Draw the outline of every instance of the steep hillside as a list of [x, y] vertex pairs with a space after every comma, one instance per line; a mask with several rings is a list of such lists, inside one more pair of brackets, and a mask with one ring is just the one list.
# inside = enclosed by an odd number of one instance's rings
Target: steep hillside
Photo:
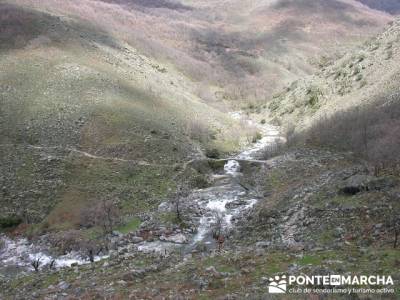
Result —
[[338, 294], [324, 283], [312, 287], [324, 292], [288, 294], [284, 299], [365, 299], [376, 298], [399, 299], [400, 233], [400, 90], [400, 21], [392, 21], [377, 37], [371, 37], [394, 17], [353, 0], [41, 0], [0, 0], [0, 299], [278, 299], [268, 291], [276, 275], [367, 275], [382, 274], [393, 277], [395, 285], [342, 285], [333, 287], [346, 291]]
[[171, 167], [208, 152], [213, 156], [236, 150], [247, 140], [254, 140], [259, 136], [255, 130], [223, 113], [238, 99], [241, 105], [260, 100], [285, 82], [311, 72], [314, 68], [311, 60], [322, 53], [330, 54], [340, 49], [326, 43], [334, 37], [345, 48], [371, 34], [389, 20], [390, 16], [355, 5], [352, 1], [260, 1], [246, 3], [232, 0], [228, 3], [194, 1], [102, 1], [98, 0], [44, 1], [18, 0], [1, 2], [0, 7], [1, 122], [2, 182], [4, 217], [16, 216], [27, 224], [41, 220], [52, 210], [49, 222], [68, 227], [77, 225], [80, 210], [100, 199], [116, 198], [130, 213], [133, 201], [158, 202], [173, 186]]
[[104, 30], [123, 39], [132, 46], [157, 59], [171, 63], [187, 75], [199, 82], [197, 93], [200, 97], [214, 105], [219, 103], [237, 101], [238, 105], [261, 101], [278, 88], [304, 75], [313, 73], [315, 59], [322, 55], [330, 56], [362, 41], [379, 31], [393, 17], [378, 11], [369, 9], [352, 0], [318, 1], [313, 0], [293, 1], [284, 0], [274, 1], [267, 0], [249, 1], [160, 1], [94, 0], [46, 1], [16, 0], [22, 5], [31, 5], [40, 10], [50, 11], [58, 15], [77, 17], [91, 25]]
[[396, 0], [356, 0], [358, 1], [368, 6], [368, 7], [390, 13], [391, 14], [399, 14], [400, 12], [400, 3]]
[[129, 212], [137, 213], [142, 208], [132, 209], [138, 201], [144, 207], [161, 200], [175, 184], [172, 180], [174, 167], [199, 156], [208, 149], [217, 148], [220, 152], [236, 150], [240, 143], [244, 127], [230, 117], [203, 103], [195, 94], [196, 85], [172, 66], [160, 63], [152, 58], [143, 55], [130, 45], [76, 18], [69, 18], [8, 3], [0, 3], [0, 52], [0, 137], [1, 167], [2, 205], [1, 218], [16, 217], [27, 224], [43, 220], [49, 212], [53, 211], [47, 222], [68, 227], [77, 225], [80, 210], [103, 199], [114, 199]]
[[320, 69], [316, 74], [294, 82], [280, 93], [275, 94], [271, 102], [267, 104], [270, 118], [287, 125], [296, 123], [298, 129], [305, 129], [316, 120], [356, 106], [361, 106], [380, 101], [389, 102], [398, 92], [398, 80], [400, 73], [399, 65], [400, 55], [400, 49], [399, 20], [390, 24], [383, 33], [374, 38], [369, 40], [355, 50], [347, 53], [337, 60], [321, 60]]

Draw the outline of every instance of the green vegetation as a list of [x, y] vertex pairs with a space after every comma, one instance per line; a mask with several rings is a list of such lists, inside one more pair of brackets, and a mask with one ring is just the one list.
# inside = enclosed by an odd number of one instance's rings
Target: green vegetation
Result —
[[301, 265], [320, 265], [321, 263], [322, 262], [320, 257], [309, 255], [305, 255], [300, 259], [298, 260], [298, 264]]
[[210, 148], [212, 149], [206, 149], [206, 153], [205, 153], [208, 158], [211, 158], [216, 159], [220, 158], [220, 154], [219, 150], [215, 148]]
[[124, 234], [128, 234], [127, 233], [136, 231], [140, 226], [141, 222], [139, 218], [133, 218], [132, 220], [121, 226], [116, 229], [118, 231]]
[[19, 217], [15, 217], [15, 216], [13, 217], [6, 217], [0, 218], [0, 230], [14, 227], [18, 226], [22, 221]]
[[311, 87], [307, 89], [306, 94], [308, 98], [307, 104], [310, 108], [315, 109], [319, 108], [320, 107], [320, 103], [319, 102], [322, 95], [322, 93], [319, 89], [314, 87]]

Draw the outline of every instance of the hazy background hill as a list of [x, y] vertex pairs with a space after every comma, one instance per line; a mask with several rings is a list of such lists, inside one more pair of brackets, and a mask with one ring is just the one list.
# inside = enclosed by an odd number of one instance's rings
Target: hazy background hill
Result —
[[42, 1], [18, 0], [17, 4], [34, 6], [38, 10], [44, 10], [58, 15], [80, 20], [86, 24], [105, 31], [113, 36], [123, 40], [147, 55], [170, 63], [200, 84], [198, 95], [212, 104], [234, 100], [240, 104], [251, 101], [256, 102], [266, 98], [272, 92], [299, 77], [313, 72], [316, 63], [322, 55], [332, 55], [360, 42], [379, 31], [392, 17], [382, 12], [369, 9], [355, 1], [347, 0], [313, 1], [309, 0], [295, 1], [284, 0], [276, 1], [265, 0], [251, 1], [152, 1], [96, 0], [74, 1]]
[[379, 10], [390, 13], [391, 14], [395, 14], [395, 15], [400, 13], [400, 5], [399, 1], [395, 0], [356, 0], [374, 9]]

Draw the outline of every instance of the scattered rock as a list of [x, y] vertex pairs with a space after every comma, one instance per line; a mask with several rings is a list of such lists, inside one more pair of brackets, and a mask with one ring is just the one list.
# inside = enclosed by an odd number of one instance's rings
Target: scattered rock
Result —
[[225, 205], [226, 208], [230, 209], [234, 209], [238, 207], [238, 206], [242, 206], [247, 204], [247, 202], [243, 200], [239, 200], [241, 199], [230, 202]]
[[269, 241], [259, 241], [261, 242], [257, 242], [256, 245], [257, 248], [268, 248], [271, 244], [271, 242]]
[[170, 242], [178, 244], [184, 244], [188, 242], [188, 241], [187, 237], [183, 234], [181, 233], [179, 233], [174, 235], [168, 236], [164, 236], [164, 235], [160, 237], [160, 240], [163, 241]]
[[136, 279], [137, 278], [141, 278], [145, 276], [146, 271], [142, 269], [137, 269], [129, 271], [122, 275], [122, 280], [127, 281], [132, 281]]
[[131, 238], [130, 241], [135, 244], [143, 242], [145, 240], [141, 237], [135, 236]]
[[127, 282], [123, 280], [119, 280], [118, 282], [117, 280], [117, 284], [122, 286], [126, 286], [127, 284]]
[[171, 211], [171, 204], [168, 202], [162, 202], [158, 207], [158, 211], [161, 212], [167, 212]]
[[64, 290], [68, 289], [70, 286], [71, 285], [64, 281], [61, 281], [57, 286], [59, 289]]

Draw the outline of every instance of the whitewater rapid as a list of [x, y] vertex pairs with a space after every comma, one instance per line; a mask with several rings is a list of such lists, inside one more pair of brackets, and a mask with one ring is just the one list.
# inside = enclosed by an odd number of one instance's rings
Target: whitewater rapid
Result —
[[[171, 242], [167, 240], [159, 240], [152, 242], [143, 242], [136, 246], [137, 250], [147, 253], [173, 251], [180, 247], [186, 253], [194, 250], [200, 244], [206, 245], [208, 249], [215, 249], [215, 241], [212, 237], [212, 232], [218, 222], [222, 235], [228, 236], [233, 228], [234, 221], [240, 214], [254, 206], [257, 202], [257, 197], [239, 183], [243, 175], [241, 162], [259, 159], [260, 155], [264, 149], [278, 142], [283, 140], [280, 135], [279, 128], [274, 126], [255, 124], [248, 120], [249, 124], [256, 126], [263, 137], [239, 154], [227, 160], [224, 166], [223, 174], [213, 174], [212, 179], [212, 186], [208, 188], [195, 190], [191, 193], [190, 198], [201, 210], [201, 215], [197, 219], [197, 231], [184, 245]], [[51, 266], [56, 269], [91, 263], [88, 259], [83, 257], [77, 252], [71, 252], [62, 256], [52, 256], [44, 249], [31, 243], [26, 238], [12, 239], [0, 234], [0, 243], [4, 244], [0, 248], [0, 276], [12, 272], [27, 272], [33, 270], [32, 261], [40, 260], [40, 269]], [[104, 259], [109, 256], [95, 256], [95, 262]], [[231, 115], [236, 118], [241, 114]]]
[[[28, 241], [27, 238], [11, 239], [3, 235], [0, 238], [2, 245], [0, 249], [0, 259], [1, 263], [0, 268], [0, 274], [5, 274], [5, 272], [29, 271], [33, 271], [34, 269], [31, 264], [34, 261], [40, 260], [39, 270], [51, 266], [55, 269], [59, 269], [73, 265], [81, 265], [90, 263], [89, 259], [82, 257], [80, 253], [74, 251], [62, 256], [53, 256], [46, 252], [46, 250]], [[93, 261], [98, 261], [106, 258], [109, 256], [95, 256]]]

